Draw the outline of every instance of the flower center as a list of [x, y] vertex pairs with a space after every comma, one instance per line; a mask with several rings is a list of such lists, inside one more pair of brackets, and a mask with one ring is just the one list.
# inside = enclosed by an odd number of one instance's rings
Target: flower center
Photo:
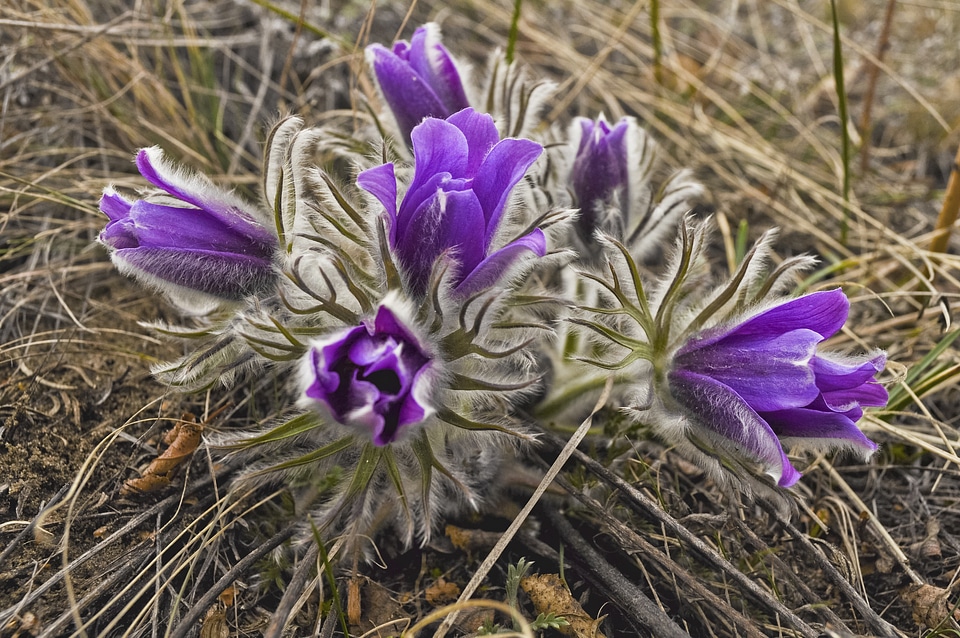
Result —
[[389, 370], [380, 370], [368, 374], [362, 375], [360, 378], [376, 386], [383, 394], [396, 396], [400, 393], [402, 386], [399, 376], [395, 371]]

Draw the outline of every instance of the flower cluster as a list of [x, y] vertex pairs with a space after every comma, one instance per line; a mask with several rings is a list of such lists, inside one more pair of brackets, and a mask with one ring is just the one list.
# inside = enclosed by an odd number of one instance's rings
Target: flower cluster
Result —
[[[308, 127], [296, 116], [278, 122], [267, 140], [261, 202], [257, 205], [171, 165], [157, 148], [141, 150], [135, 163], [145, 179], [160, 190], [131, 201], [108, 187], [99, 206], [109, 219], [100, 237], [119, 269], [162, 291], [205, 324], [201, 330], [158, 326], [193, 342], [188, 354], [155, 370], [160, 379], [189, 391], [228, 382], [249, 371], [273, 375], [291, 390], [281, 419], [259, 430], [212, 438], [208, 443], [241, 462], [240, 486], [279, 485], [302, 493], [304, 529], [346, 534], [357, 547], [385, 526], [404, 544], [426, 541], [443, 515], [480, 506], [519, 445], [533, 441], [529, 418], [546, 425], [570, 416], [613, 375], [613, 401], [656, 435], [702, 461], [718, 477], [767, 475], [784, 488], [800, 479], [787, 450], [846, 448], [868, 455], [877, 447], [856, 427], [865, 407], [885, 405], [887, 392], [875, 381], [885, 362], [882, 352], [847, 357], [822, 348], [846, 321], [849, 302], [839, 288], [790, 298], [784, 291], [811, 259], [795, 258], [768, 272], [769, 234], [763, 238], [727, 282], [711, 284], [705, 254], [709, 225], [684, 218], [703, 189], [686, 170], [675, 174], [653, 189], [657, 147], [635, 120], [576, 119], [563, 143], [531, 136], [538, 109], [551, 86], [527, 81], [525, 70], [494, 57], [482, 113], [468, 99], [469, 86], [433, 24], [416, 30], [410, 42], [368, 47], [368, 61], [396, 130], [385, 139], [373, 117], [345, 145], [343, 131]], [[646, 284], [637, 264], [654, 258], [679, 224], [678, 248], [658, 280]]]

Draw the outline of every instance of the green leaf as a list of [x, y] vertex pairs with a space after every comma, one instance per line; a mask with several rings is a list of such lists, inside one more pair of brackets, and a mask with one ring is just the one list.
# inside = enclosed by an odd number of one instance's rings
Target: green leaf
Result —
[[553, 612], [546, 614], [540, 613], [536, 619], [531, 624], [531, 628], [535, 631], [537, 631], [549, 628], [558, 629], [561, 627], [569, 625], [569, 623], [563, 616], [556, 616]]
[[307, 412], [291, 419], [259, 436], [241, 441], [225, 447], [229, 449], [244, 449], [258, 445], [287, 439], [323, 425], [318, 415], [311, 412]]
[[268, 467], [255, 473], [253, 476], [261, 476], [276, 471], [293, 468], [315, 462], [336, 454], [352, 445], [355, 439], [351, 434], [311, 452], [291, 460]]

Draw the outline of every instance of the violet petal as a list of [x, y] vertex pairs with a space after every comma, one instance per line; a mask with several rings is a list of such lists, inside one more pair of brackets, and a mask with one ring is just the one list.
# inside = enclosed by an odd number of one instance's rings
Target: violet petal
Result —
[[474, 181], [473, 188], [482, 207], [486, 221], [485, 245], [488, 246], [499, 225], [504, 208], [513, 188], [523, 177], [528, 169], [542, 153], [542, 146], [534, 141], [519, 139], [506, 139], [499, 142], [484, 159]]
[[737, 330], [705, 347], [698, 347], [695, 342], [675, 357], [675, 367], [709, 377], [731, 388], [756, 410], [763, 411], [782, 409], [807, 405], [819, 395], [813, 372], [808, 365], [821, 338], [818, 333], [804, 329], [796, 329], [785, 334], [741, 336]]
[[511, 266], [526, 252], [532, 252], [538, 257], [542, 257], [546, 252], [546, 239], [541, 229], [536, 229], [530, 233], [512, 242], [488, 256], [473, 269], [455, 289], [459, 297], [467, 297], [492, 285], [502, 277], [504, 272]]
[[777, 437], [769, 425], [743, 399], [727, 386], [709, 377], [682, 370], [675, 370], [669, 374], [670, 387], [675, 398], [692, 412], [698, 423], [716, 436], [719, 444], [730, 445], [734, 450], [760, 462], [781, 487], [788, 487], [799, 481], [800, 475], [786, 456]]

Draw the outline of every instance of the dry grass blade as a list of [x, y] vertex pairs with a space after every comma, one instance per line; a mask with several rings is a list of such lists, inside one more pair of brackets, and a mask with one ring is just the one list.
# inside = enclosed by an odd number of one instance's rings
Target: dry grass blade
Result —
[[[471, 599], [474, 593], [481, 584], [490, 570], [494, 565], [552, 482], [589, 431], [593, 423], [593, 418], [610, 396], [613, 384], [613, 379], [609, 379], [589, 416], [585, 418], [568, 440], [561, 446], [557, 457], [527, 502], [475, 572], [469, 583], [462, 590], [458, 603], [465, 603]], [[447, 616], [435, 634], [435, 638], [443, 638], [456, 619], [458, 613], [454, 612]]]

